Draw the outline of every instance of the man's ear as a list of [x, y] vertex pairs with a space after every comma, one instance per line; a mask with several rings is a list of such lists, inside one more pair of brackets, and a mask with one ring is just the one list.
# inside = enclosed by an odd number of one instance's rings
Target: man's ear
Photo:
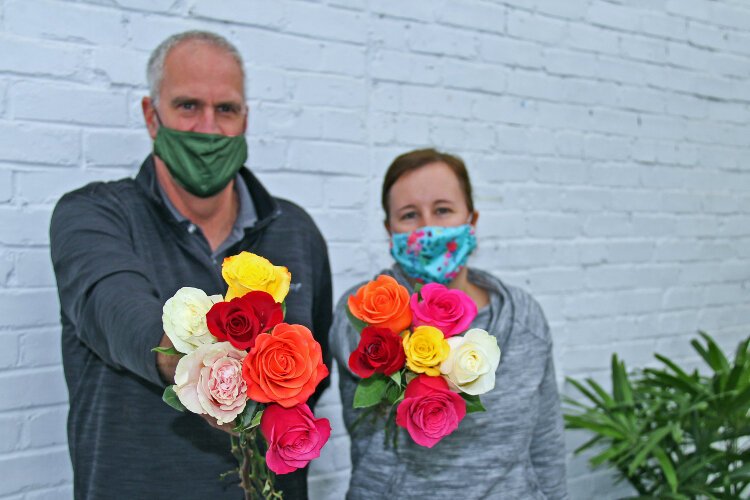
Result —
[[250, 112], [250, 108], [249, 104], [246, 103], [243, 126], [243, 134], [246, 134], [247, 130], [249, 114]]
[[142, 98], [141, 105], [145, 123], [150, 137], [153, 141], [156, 137], [157, 132], [159, 126], [156, 117], [155, 108], [153, 102], [149, 96], [145, 96]]

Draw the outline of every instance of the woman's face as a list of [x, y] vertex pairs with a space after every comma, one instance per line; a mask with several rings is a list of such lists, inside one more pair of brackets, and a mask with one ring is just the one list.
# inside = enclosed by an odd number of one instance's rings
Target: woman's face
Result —
[[444, 162], [434, 162], [403, 175], [392, 185], [389, 195], [389, 217], [386, 225], [389, 232], [398, 233], [410, 232], [422, 226], [436, 226], [451, 227], [469, 223], [474, 224], [477, 216], [469, 211], [464, 193], [455, 174]]

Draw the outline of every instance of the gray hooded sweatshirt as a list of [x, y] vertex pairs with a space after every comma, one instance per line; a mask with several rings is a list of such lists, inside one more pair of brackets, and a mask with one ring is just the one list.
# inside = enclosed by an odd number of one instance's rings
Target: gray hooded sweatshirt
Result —
[[[467, 414], [454, 432], [429, 449], [415, 444], [404, 429], [400, 429], [397, 448], [385, 443], [384, 418], [373, 421], [368, 415], [352, 431], [352, 425], [361, 411], [352, 409], [353, 396], [359, 379], [348, 369], [348, 356], [358, 346], [359, 334], [350, 326], [345, 309], [347, 300], [361, 284], [347, 291], [337, 305], [330, 333], [332, 349], [339, 367], [339, 382], [345, 422], [350, 434], [352, 470], [347, 499], [431, 498], [436, 499], [567, 499], [566, 486], [563, 429], [552, 355], [552, 343], [547, 323], [539, 304], [523, 290], [505, 285], [490, 274], [470, 268], [468, 280], [488, 290], [491, 303], [480, 311], [470, 328], [482, 328], [497, 337], [501, 350], [501, 359], [496, 374], [496, 388], [480, 397], [487, 411]], [[412, 293], [412, 289], [398, 265], [382, 273], [392, 275]]]

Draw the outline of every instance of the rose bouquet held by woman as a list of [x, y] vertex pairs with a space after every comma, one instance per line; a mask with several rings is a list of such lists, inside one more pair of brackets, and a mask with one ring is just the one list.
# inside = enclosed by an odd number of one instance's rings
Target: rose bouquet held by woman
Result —
[[[467, 412], [484, 411], [478, 396], [494, 388], [495, 374], [501, 355], [496, 338], [479, 328], [472, 329], [461, 336], [477, 315], [477, 306], [465, 292], [436, 283], [425, 285], [412, 295], [391, 276], [381, 275], [365, 285], [348, 298], [348, 312], [353, 326], [361, 332], [358, 347], [350, 355], [348, 365], [352, 372], [362, 378], [354, 395], [353, 407], [357, 408], [386, 409], [395, 414], [395, 424], [406, 429], [416, 444], [430, 448], [456, 429]], [[386, 420], [386, 437], [391, 430], [393, 419]], [[393, 432], [393, 445], [397, 446], [397, 436]]]
[[[323, 361], [321, 347], [305, 326], [283, 323], [285, 313], [284, 300], [289, 290], [291, 275], [285, 267], [275, 266], [264, 258], [247, 252], [224, 259], [222, 274], [229, 287], [226, 297], [207, 295], [201, 290], [184, 286], [164, 304], [162, 326], [175, 348], [155, 348], [163, 354], [184, 355], [178, 361], [173, 384], [165, 388], [163, 399], [177, 409], [201, 415], [214, 425], [230, 431], [232, 451], [239, 463], [238, 473], [247, 498], [282, 498], [281, 493], [274, 488], [274, 474], [285, 474], [303, 467], [317, 457], [330, 435], [331, 428], [327, 418], [316, 419], [306, 403], [319, 383], [329, 374]], [[265, 445], [260, 442], [255, 429], [259, 429]]]
[[433, 499], [478, 498], [567, 499], [562, 421], [553, 363], [551, 335], [540, 306], [530, 295], [481, 270], [467, 267], [468, 259], [477, 246], [476, 227], [479, 213], [474, 209], [471, 182], [462, 159], [431, 149], [408, 152], [396, 158], [385, 173], [381, 197], [394, 265], [378, 273], [376, 279], [351, 287], [338, 302], [329, 336], [338, 367], [344, 420], [350, 435], [352, 468], [347, 500], [429, 497]]

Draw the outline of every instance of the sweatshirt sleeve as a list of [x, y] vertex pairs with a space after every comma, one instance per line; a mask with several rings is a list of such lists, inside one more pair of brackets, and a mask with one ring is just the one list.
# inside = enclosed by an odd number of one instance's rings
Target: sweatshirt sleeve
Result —
[[150, 349], [157, 346], [163, 334], [161, 322], [162, 304], [157, 292], [134, 249], [131, 227], [124, 210], [100, 187], [91, 186], [62, 197], [52, 215], [50, 230], [51, 257], [57, 281], [62, 320], [72, 325], [79, 340], [108, 365], [115, 369], [127, 370], [152, 383], [163, 386], [156, 365], [156, 356]]
[[350, 323], [346, 311], [348, 297], [356, 292], [358, 287], [353, 287], [346, 291], [341, 297], [336, 305], [334, 312], [333, 321], [330, 330], [329, 339], [333, 357], [341, 369], [349, 372], [350, 376], [359, 379], [351, 371], [348, 366], [348, 360], [351, 353], [357, 348], [359, 340], [359, 334]]
[[539, 388], [539, 405], [537, 413], [537, 419], [531, 440], [530, 453], [532, 463], [541, 489], [549, 500], [568, 499], [567, 492], [565, 462], [565, 447], [560, 403], [550, 342], [544, 375]]

